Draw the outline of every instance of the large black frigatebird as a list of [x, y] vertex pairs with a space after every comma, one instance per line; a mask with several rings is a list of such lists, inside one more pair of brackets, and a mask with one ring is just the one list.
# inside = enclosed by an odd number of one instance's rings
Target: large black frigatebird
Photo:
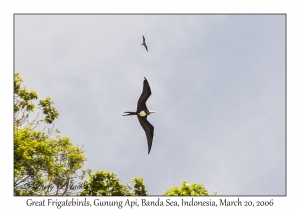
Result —
[[144, 77], [143, 87], [143, 91], [138, 101], [137, 106], [137, 111], [135, 112], [123, 112], [128, 114], [127, 115], [123, 115], [121, 116], [137, 115], [138, 119], [146, 134], [148, 145], [148, 154], [149, 154], [151, 149], [153, 140], [154, 132], [154, 127], [148, 122], [147, 117], [149, 115], [152, 113], [156, 113], [156, 111], [152, 111], [147, 109], [146, 102], [148, 98], [149, 98], [151, 94], [151, 90], [148, 82], [146, 78]]
[[147, 46], [145, 42], [145, 38], [142, 34], [143, 38], [143, 44], [142, 42], [141, 46], [144, 45], [146, 49], [147, 53], [148, 51], [148, 50]]

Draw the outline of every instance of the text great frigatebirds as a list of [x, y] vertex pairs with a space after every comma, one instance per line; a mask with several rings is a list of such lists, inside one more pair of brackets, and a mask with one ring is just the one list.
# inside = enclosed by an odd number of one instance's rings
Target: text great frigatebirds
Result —
[[147, 109], [146, 102], [148, 98], [149, 98], [151, 94], [151, 90], [148, 82], [146, 78], [144, 77], [143, 87], [143, 91], [138, 101], [137, 106], [137, 111], [135, 112], [123, 112], [128, 114], [127, 115], [123, 115], [121, 116], [137, 115], [138, 119], [146, 134], [148, 145], [148, 154], [149, 154], [151, 149], [153, 140], [154, 132], [154, 128], [147, 120], [147, 116], [151, 114], [152, 113], [156, 113], [156, 111], [152, 111]]
[[147, 46], [145, 42], [145, 38], [142, 34], [143, 38], [143, 42], [141, 46], [143, 46], [144, 45], [146, 49], [147, 53], [148, 51], [148, 50]]

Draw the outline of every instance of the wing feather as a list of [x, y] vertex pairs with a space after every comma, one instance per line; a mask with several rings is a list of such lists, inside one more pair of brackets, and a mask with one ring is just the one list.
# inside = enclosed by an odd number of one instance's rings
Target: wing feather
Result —
[[148, 82], [146, 78], [145, 77], [143, 84], [143, 90], [141, 95], [138, 101], [137, 107], [137, 111], [138, 113], [143, 110], [147, 110], [146, 103], [146, 102], [150, 96], [151, 94], [151, 90]]
[[148, 116], [144, 117], [138, 116], [138, 119], [140, 123], [146, 134], [148, 146], [148, 154], [149, 154], [151, 149], [153, 140], [154, 132], [154, 127], [148, 122], [147, 117]]

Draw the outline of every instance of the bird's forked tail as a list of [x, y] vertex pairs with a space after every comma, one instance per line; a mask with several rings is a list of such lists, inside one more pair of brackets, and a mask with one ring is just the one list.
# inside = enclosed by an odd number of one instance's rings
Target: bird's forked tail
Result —
[[123, 116], [136, 115], [137, 115], [137, 112], [123, 112], [128, 114], [124, 115], [121, 116]]

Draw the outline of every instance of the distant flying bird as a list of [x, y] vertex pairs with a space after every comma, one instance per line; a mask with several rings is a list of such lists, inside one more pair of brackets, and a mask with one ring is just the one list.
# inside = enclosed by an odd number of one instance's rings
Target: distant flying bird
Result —
[[143, 42], [141, 46], [144, 45], [146, 49], [147, 53], [148, 51], [148, 50], [147, 46], [145, 42], [145, 37], [143, 35]]
[[148, 154], [149, 154], [151, 149], [153, 140], [154, 132], [154, 128], [147, 120], [147, 116], [151, 114], [152, 113], [156, 113], [156, 111], [152, 111], [147, 109], [146, 102], [148, 98], [149, 98], [151, 94], [151, 90], [148, 82], [146, 78], [144, 77], [145, 78], [143, 84], [143, 91], [138, 101], [137, 106], [137, 111], [135, 112], [123, 112], [128, 114], [127, 115], [123, 115], [121, 116], [137, 115], [138, 119], [146, 134], [148, 145]]

